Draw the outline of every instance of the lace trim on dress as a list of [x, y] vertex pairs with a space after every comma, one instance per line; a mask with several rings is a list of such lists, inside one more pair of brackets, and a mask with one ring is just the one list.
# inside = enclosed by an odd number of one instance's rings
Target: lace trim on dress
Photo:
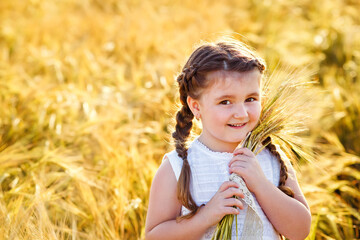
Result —
[[194, 140], [194, 142], [192, 143], [196, 144], [202, 149], [212, 155], [214, 155], [225, 158], [228, 158], [233, 156], [233, 153], [227, 152], [217, 152], [210, 149], [199, 140], [198, 137]]

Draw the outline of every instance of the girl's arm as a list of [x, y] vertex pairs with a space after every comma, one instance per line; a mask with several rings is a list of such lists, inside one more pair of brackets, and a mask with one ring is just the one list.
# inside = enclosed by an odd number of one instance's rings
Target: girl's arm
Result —
[[288, 175], [289, 175], [285, 185], [291, 188], [294, 193], [294, 199], [288, 196], [267, 180], [260, 166], [253, 153], [248, 149], [244, 149], [244, 148], [236, 151], [237, 156], [234, 157], [230, 162], [230, 172], [234, 172], [243, 177], [250, 191], [254, 193], [258, 202], [269, 220], [278, 232], [291, 240], [304, 239], [309, 234], [311, 223], [311, 213], [297, 181], [294, 170], [289, 167]]
[[289, 177], [287, 180], [285, 185], [291, 188], [294, 193], [294, 198], [289, 197], [270, 182], [268, 181], [264, 184], [256, 191], [255, 196], [266, 215], [277, 231], [289, 239], [293, 240], [300, 239], [305, 239], [309, 233], [311, 224], [311, 214], [307, 203], [304, 196], [301, 191], [295, 175], [293, 171], [288, 171]]
[[200, 217], [197, 213], [193, 218], [184, 220], [178, 223], [175, 221], [176, 217], [180, 216], [181, 205], [177, 197], [177, 180], [169, 162], [167, 158], [158, 170], [153, 180], [150, 192], [149, 204], [148, 209], [145, 230], [145, 238], [149, 240], [154, 239], [200, 239], [206, 230], [206, 226], [201, 221]]
[[243, 208], [241, 201], [231, 197], [235, 195], [243, 197], [241, 191], [237, 189], [237, 185], [232, 182], [225, 182], [211, 200], [195, 214], [192, 218], [183, 220], [179, 222], [176, 221], [176, 217], [180, 216], [181, 204], [177, 198], [177, 179], [167, 158], [160, 167], [155, 176], [151, 187], [148, 210], [145, 229], [145, 239], [149, 240], [154, 239], [158, 240], [165, 239], [200, 239], [208, 228], [218, 223], [225, 214], [239, 214], [238, 210], [232, 207], [234, 205], [240, 208]]

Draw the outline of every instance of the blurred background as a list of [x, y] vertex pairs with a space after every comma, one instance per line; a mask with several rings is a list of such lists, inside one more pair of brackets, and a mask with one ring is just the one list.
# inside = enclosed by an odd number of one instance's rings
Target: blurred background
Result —
[[164, 153], [173, 149], [171, 143], [172, 119], [177, 109], [177, 91], [174, 78], [193, 49], [202, 40], [213, 40], [226, 33], [251, 45], [269, 63], [269, 73], [278, 62], [300, 69], [310, 67], [321, 99], [314, 108], [307, 138], [316, 158], [313, 163], [299, 162], [297, 169], [299, 181], [310, 205], [313, 217], [312, 229], [308, 239], [359, 239], [360, 217], [360, 82], [360, 1], [356, 0], [245, 0], [197, 0], [154, 0], [150, 1], [130, 0], [0, 0], [0, 239], [143, 239], [149, 192], [152, 180]]

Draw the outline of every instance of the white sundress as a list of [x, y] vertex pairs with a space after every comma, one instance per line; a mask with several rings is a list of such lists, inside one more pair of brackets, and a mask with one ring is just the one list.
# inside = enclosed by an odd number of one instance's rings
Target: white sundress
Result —
[[[229, 173], [228, 164], [234, 155], [232, 153], [224, 152], [215, 152], [209, 149], [199, 141], [196, 138], [189, 147], [188, 152], [188, 159], [191, 170], [191, 176], [190, 191], [195, 202], [199, 206], [208, 202], [218, 190], [222, 183], [229, 180]], [[271, 154], [269, 150], [265, 149], [257, 155], [257, 158], [266, 178], [276, 186], [278, 187], [280, 170], [280, 164], [276, 157]], [[274, 228], [266, 216], [255, 198], [256, 209], [263, 223], [263, 240], [268, 240], [281, 239], [279, 234]], [[168, 158], [174, 172], [177, 180], [179, 179], [183, 161], [178, 155], [176, 151], [174, 150], [164, 155], [164, 159]], [[240, 239], [248, 205], [244, 204], [244, 209], [237, 215], [238, 225], [238, 235]], [[201, 239], [204, 240], [211, 240], [216, 226], [213, 226], [207, 230]], [[234, 220], [232, 239], [235, 240], [236, 236], [235, 222]], [[190, 212], [183, 205], [181, 212], [184, 215]]]

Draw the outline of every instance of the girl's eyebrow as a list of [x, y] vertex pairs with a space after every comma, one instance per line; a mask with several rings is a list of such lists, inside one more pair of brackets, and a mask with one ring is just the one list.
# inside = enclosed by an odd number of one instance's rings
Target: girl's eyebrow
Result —
[[224, 99], [231, 99], [236, 97], [233, 95], [222, 95], [220, 96], [215, 99], [216, 101]]
[[[225, 99], [230, 99], [235, 98], [235, 95], [229, 95], [228, 94], [220, 96], [215, 99], [217, 101]], [[254, 96], [258, 97], [259, 95], [259, 93], [258, 92], [254, 92], [246, 95], [249, 96]]]
[[255, 92], [248, 94], [248, 96], [259, 96], [259, 93], [258, 92]]

